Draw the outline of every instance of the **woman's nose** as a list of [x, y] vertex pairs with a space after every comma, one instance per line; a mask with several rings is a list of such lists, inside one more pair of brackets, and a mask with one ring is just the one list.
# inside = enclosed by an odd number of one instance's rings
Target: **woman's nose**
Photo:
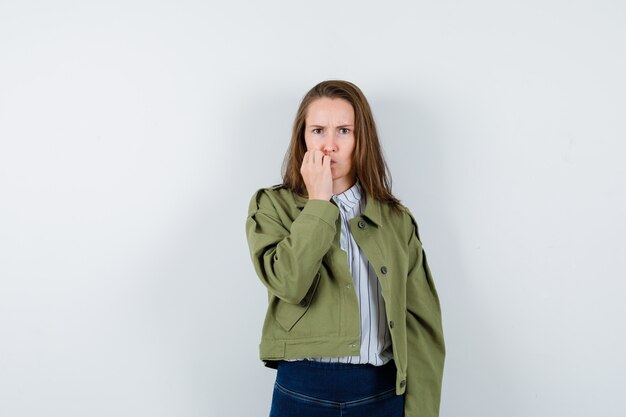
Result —
[[332, 152], [336, 151], [336, 145], [334, 135], [335, 134], [331, 133], [328, 136], [326, 141], [324, 145], [324, 151], [327, 152]]

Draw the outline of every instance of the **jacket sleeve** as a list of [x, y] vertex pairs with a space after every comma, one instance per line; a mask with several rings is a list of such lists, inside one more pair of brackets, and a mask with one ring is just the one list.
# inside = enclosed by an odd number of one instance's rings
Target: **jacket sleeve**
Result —
[[405, 403], [405, 417], [438, 417], [439, 411], [445, 352], [445, 348], [442, 325], [441, 310], [438, 296], [421, 242], [419, 238], [418, 227], [413, 216], [409, 213], [412, 223], [411, 228], [412, 232], [408, 242], [409, 248], [409, 270], [407, 280], [407, 354], [407, 377]]
[[250, 202], [246, 225], [247, 238], [251, 259], [257, 274], [269, 291], [280, 299], [289, 303], [297, 304], [303, 300], [314, 283], [323, 258], [330, 248], [336, 232], [335, 220], [339, 215], [339, 208], [329, 201], [317, 200], [309, 200], [289, 228], [282, 223], [270, 197], [266, 194], [271, 191], [261, 189], [254, 194]]

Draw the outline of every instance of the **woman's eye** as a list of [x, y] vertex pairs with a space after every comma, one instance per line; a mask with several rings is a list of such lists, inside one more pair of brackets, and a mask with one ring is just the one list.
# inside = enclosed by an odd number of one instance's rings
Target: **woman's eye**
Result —
[[317, 128], [316, 128], [312, 130], [312, 133], [317, 134], [321, 133], [321, 129]]
[[349, 129], [347, 128], [341, 128], [340, 131], [342, 134], [347, 134], [349, 133]]

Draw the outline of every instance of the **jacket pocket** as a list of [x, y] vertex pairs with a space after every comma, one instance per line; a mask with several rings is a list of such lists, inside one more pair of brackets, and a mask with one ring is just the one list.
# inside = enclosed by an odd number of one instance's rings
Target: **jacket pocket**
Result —
[[306, 295], [299, 304], [294, 304], [281, 301], [278, 302], [275, 313], [276, 319], [283, 329], [289, 332], [304, 315], [308, 310], [312, 301], [321, 276], [320, 272], [318, 272], [314, 281]]

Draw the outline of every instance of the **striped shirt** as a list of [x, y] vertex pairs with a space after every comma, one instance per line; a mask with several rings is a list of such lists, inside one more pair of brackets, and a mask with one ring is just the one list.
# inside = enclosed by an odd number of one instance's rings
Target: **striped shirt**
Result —
[[337, 203], [341, 217], [341, 225], [340, 246], [347, 254], [347, 258], [355, 289], [360, 311], [360, 322], [361, 340], [360, 354], [356, 356], [314, 358], [308, 359], [325, 362], [338, 362], [360, 364], [367, 363], [378, 366], [385, 364], [392, 358], [391, 340], [387, 323], [384, 300], [381, 293], [381, 287], [374, 269], [358, 246], [351, 234], [348, 221], [361, 214], [365, 207], [364, 193], [358, 180], [353, 186], [344, 192], [330, 197]]

